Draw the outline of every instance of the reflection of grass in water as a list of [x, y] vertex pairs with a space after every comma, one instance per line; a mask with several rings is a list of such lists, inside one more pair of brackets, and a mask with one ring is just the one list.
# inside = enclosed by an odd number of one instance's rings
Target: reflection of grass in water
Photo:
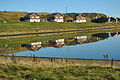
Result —
[[[1, 49], [0, 50], [1, 50], [5, 49], [3, 50], [7, 51], [7, 49], [14, 49], [15, 53], [16, 52], [21, 52], [17, 50], [20, 49], [20, 45], [23, 44], [35, 42], [38, 42], [43, 41], [41, 42], [47, 41], [59, 39], [64, 38], [68, 38], [78, 36], [84, 35], [88, 36], [88, 39], [90, 39], [89, 42], [92, 41], [90, 42], [94, 41], [94, 38], [91, 37], [91, 34], [99, 33], [104, 32], [112, 31], [112, 32], [115, 30], [98, 30], [94, 31], [88, 31], [84, 32], [86, 31], [82, 32], [75, 32], [61, 33], [48, 34], [44, 34], [32, 35], [23, 36], [13, 37], [9, 37], [1, 38], [0, 41], [0, 48], [3, 48]], [[16, 51], [15, 50], [16, 48]]]
[[43, 42], [47, 41], [54, 40], [61, 38], [67, 38], [76, 36], [80, 35], [84, 35], [85, 34], [75, 33], [65, 33], [67, 34], [63, 33], [55, 33], [57, 34], [53, 34], [41, 35], [34, 35], [26, 36], [16, 37], [12, 37], [4, 38], [0, 39], [0, 50], [2, 51], [6, 51], [10, 50], [11, 51], [7, 53], [11, 53], [20, 52], [23, 50], [23, 52], [26, 48], [25, 49], [21, 48], [20, 47], [21, 44], [25, 44], [34, 42], [38, 42], [42, 41]]
[[11, 37], [0, 39], [0, 46], [2, 47], [6, 44], [10, 45], [11, 46], [15, 46], [15, 45], [29, 43], [43, 41], [41, 42], [47, 41], [54, 40], [62, 38], [66, 38], [78, 36], [87, 34], [86, 35], [88, 34], [84, 33], [76, 32], [72, 33], [73, 32], [69, 33], [57, 33], [53, 34], [41, 35], [35, 35], [25, 36], [17, 37], [13, 37], [9, 38]]
[[90, 66], [77, 66], [61, 67], [40, 67], [35, 65], [29, 66], [25, 65], [9, 64], [4, 64], [6, 65], [1, 65], [0, 68], [0, 78], [5, 79], [11, 79], [22, 80], [26, 78], [28, 79], [32, 79], [47, 80], [119, 80], [120, 78], [120, 69], [113, 68], [107, 67]]

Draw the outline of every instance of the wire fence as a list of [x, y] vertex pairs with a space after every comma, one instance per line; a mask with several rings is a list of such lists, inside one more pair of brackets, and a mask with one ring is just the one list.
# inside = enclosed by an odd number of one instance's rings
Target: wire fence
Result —
[[98, 66], [107, 67], [111, 67], [120, 68], [120, 60], [115, 60], [111, 59], [111, 60], [106, 59], [108, 60], [104, 59], [76, 59], [72, 58], [74, 59], [68, 58], [49, 58], [45, 57], [43, 58], [37, 57], [34, 55], [33, 55], [29, 57], [18, 57], [13, 54], [11, 56], [3, 55], [5, 56], [0, 56], [0, 60], [1, 64], [4, 63], [8, 64], [6, 63], [16, 64], [31, 65], [42, 66], [42, 67], [46, 66], [59, 67], [74, 66]]

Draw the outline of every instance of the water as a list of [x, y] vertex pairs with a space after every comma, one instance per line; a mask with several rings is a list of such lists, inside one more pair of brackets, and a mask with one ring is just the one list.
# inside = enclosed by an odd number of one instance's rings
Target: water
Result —
[[[27, 44], [23, 44], [23, 48], [24, 47], [30, 50], [18, 53], [14, 53], [15, 56], [28, 56], [43, 57], [64, 58], [72, 58], [89, 59], [104, 59], [104, 56], [102, 55], [108, 55], [108, 59], [112, 59], [112, 58], [116, 60], [120, 60], [120, 35], [116, 35], [116, 33], [102, 33], [98, 34], [94, 34], [90, 36], [92, 37], [86, 36], [78, 36], [73, 38], [65, 39], [59, 39], [54, 41], [50, 41], [41, 43], [42, 42]], [[8, 55], [12, 55], [14, 54], [10, 54]], [[56, 43], [57, 41], [58, 43], [58, 44]], [[45, 47], [42, 47], [43, 46]]]

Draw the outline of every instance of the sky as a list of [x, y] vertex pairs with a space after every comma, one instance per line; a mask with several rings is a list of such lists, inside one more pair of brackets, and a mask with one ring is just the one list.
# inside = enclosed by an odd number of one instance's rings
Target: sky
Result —
[[66, 11], [66, 6], [67, 8], [67, 12], [69, 13], [73, 12], [74, 13], [101, 13], [105, 14], [109, 16], [118, 17], [120, 17], [120, 8], [119, 3], [120, 5], [120, 0], [0, 0], [0, 11], [18, 11], [33, 12], [50, 12], [54, 13], [56, 12], [65, 13]]

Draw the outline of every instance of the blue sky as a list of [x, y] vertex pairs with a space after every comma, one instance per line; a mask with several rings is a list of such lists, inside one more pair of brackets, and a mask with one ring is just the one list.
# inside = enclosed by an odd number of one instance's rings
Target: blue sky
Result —
[[81, 13], [86, 12], [91, 13], [89, 12], [102, 13], [107, 14], [107, 15], [116, 17], [120, 17], [120, 8], [119, 3], [120, 5], [120, 0], [0, 0], [0, 11], [5, 11], [3, 10], [10, 11], [19, 11], [34, 12], [61, 12], [61, 13], [65, 12], [65, 8], [67, 5], [68, 11], [69, 12], [74, 12]]

